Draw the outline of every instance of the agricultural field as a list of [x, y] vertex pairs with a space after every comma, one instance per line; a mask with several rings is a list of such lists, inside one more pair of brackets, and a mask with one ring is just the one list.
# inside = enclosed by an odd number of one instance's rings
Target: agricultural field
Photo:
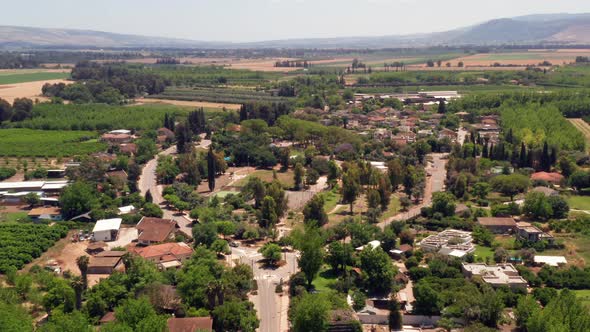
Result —
[[578, 130], [584, 135], [586, 142], [586, 148], [590, 153], [590, 126], [587, 122], [582, 119], [577, 118], [575, 119], [568, 119], [576, 128]]
[[170, 87], [160, 94], [152, 96], [157, 99], [173, 100], [180, 101], [190, 101], [207, 102], [219, 104], [233, 104], [231, 109], [239, 109], [238, 104], [255, 101], [260, 102], [283, 102], [289, 100], [286, 98], [273, 96], [269, 93], [261, 91], [257, 91], [250, 89], [217, 88], [197, 87], [190, 88], [186, 87]]
[[165, 114], [174, 115], [180, 118], [195, 108], [184, 108], [171, 105], [114, 106], [99, 104], [90, 104], [78, 105], [72, 104], [66, 105], [44, 104], [37, 104], [33, 109], [33, 117], [21, 122], [13, 123], [13, 126], [24, 128], [50, 130], [94, 130], [105, 131], [122, 128], [139, 130], [150, 129], [156, 129], [162, 127]]
[[69, 78], [70, 74], [68, 70], [29, 70], [25, 69], [23, 70], [0, 70], [0, 85], [16, 84], [21, 83], [52, 80], [63, 79]]
[[150, 104], [163, 105], [161, 104], [169, 105], [173, 105], [183, 107], [201, 108], [200, 107], [211, 109], [222, 109], [224, 108], [230, 110], [239, 110], [241, 106], [240, 104], [220, 103], [200, 101], [194, 101], [180, 100], [168, 99], [146, 98], [136, 100], [134, 105], [141, 105]]
[[38, 257], [60, 239], [66, 236], [68, 231], [66, 227], [61, 225], [50, 226], [42, 224], [33, 224], [11, 223], [0, 223], [0, 272], [5, 273], [11, 266], [19, 270], [26, 264]]
[[169, 81], [176, 86], [259, 86], [264, 85], [283, 77], [284, 73], [277, 73], [239, 69], [230, 70], [225, 67], [215, 66], [180, 66], [156, 65], [149, 68], [148, 72], [155, 74]]
[[57, 84], [59, 83], [70, 84], [73, 82], [61, 79], [56, 80], [49, 80], [28, 82], [22, 83], [18, 83], [6, 85], [0, 85], [0, 98], [7, 100], [10, 104], [17, 98], [28, 98], [33, 100], [44, 101], [50, 100], [42, 95], [42, 88], [44, 84]]
[[[244, 187], [248, 181], [248, 177], [257, 177], [265, 182], [273, 182], [273, 170], [257, 170], [246, 177], [236, 182], [231, 186], [238, 187]], [[293, 171], [291, 170], [285, 172], [276, 172], [278, 180], [285, 188], [292, 188], [294, 185], [293, 175]]]
[[580, 210], [585, 210], [590, 211], [590, 196], [569, 196], [567, 199], [569, 205], [571, 209]]
[[577, 56], [586, 56], [590, 55], [590, 50], [585, 49], [575, 50], [561, 49], [563, 50], [532, 50], [521, 52], [491, 53], [483, 53], [462, 57], [454, 60], [452, 63], [464, 62], [466, 67], [480, 67], [491, 66], [496, 63], [503, 65], [511, 65], [523, 67], [530, 65], [537, 65], [543, 61], [547, 61], [554, 65], [561, 65], [565, 63], [570, 63], [574, 62]]
[[68, 156], [86, 155], [87, 154], [105, 150], [107, 145], [96, 140], [97, 133], [88, 131], [51, 131], [24, 129], [2, 129], [0, 132], [0, 156], [21, 157], [30, 157], [34, 156], [39, 157]]

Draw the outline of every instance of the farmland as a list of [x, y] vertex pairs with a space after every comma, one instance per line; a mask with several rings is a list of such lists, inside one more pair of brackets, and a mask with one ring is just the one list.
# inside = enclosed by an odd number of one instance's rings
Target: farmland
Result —
[[22, 122], [14, 123], [15, 126], [24, 128], [50, 130], [111, 130], [119, 128], [123, 128], [140, 130], [145, 129], [156, 129], [162, 126], [165, 114], [175, 115], [180, 117], [191, 110], [170, 105], [115, 106], [103, 105], [104, 104], [65, 105], [39, 104], [34, 107], [33, 112], [33, 117]]
[[269, 93], [261, 91], [257, 91], [250, 89], [211, 88], [201, 87], [186, 88], [184, 87], [172, 87], [167, 89], [161, 94], [152, 96], [155, 98], [188, 101], [194, 101], [220, 103], [240, 104], [253, 101], [264, 102], [283, 102], [289, 99], [286, 98], [273, 96]]
[[16, 84], [21, 83], [41, 81], [61, 79], [65, 79], [70, 76], [69, 72], [58, 70], [59, 71], [51, 70], [46, 70], [42, 71], [38, 70], [10, 70], [6, 71], [0, 71], [0, 85]]
[[51, 226], [37, 224], [4, 223], [0, 225], [0, 272], [5, 273], [11, 266], [19, 270], [26, 264], [38, 257], [58, 240], [66, 236], [67, 232], [67, 227], [59, 225]]
[[83, 155], [104, 150], [106, 149], [106, 145], [96, 141], [97, 133], [86, 131], [47, 131], [24, 129], [4, 129], [0, 131], [0, 156], [20, 157], [39, 156], [37, 157], [68, 156]]
[[577, 118], [579, 119], [568, 119], [584, 136], [585, 137], [587, 149], [590, 149], [590, 125], [582, 119]]
[[577, 56], [587, 56], [590, 54], [590, 50], [585, 49], [577, 50], [570, 50], [564, 49], [562, 50], [534, 50], [513, 52], [495, 53], [483, 53], [462, 57], [454, 60], [454, 62], [463, 61], [466, 67], [481, 66], [491, 66], [495, 64], [519, 66], [536, 65], [544, 61], [547, 61], [555, 65], [560, 65], [573, 62]]

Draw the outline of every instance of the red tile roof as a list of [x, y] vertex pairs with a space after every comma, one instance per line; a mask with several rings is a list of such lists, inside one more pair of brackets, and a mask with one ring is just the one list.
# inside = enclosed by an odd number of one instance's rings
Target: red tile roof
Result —
[[209, 317], [188, 317], [186, 318], [169, 318], [167, 323], [168, 325], [169, 332], [185, 332], [208, 331], [213, 331], [212, 326], [214, 321]]
[[151, 217], [143, 217], [140, 221], [136, 226], [139, 232], [138, 238], [140, 241], [161, 242], [165, 241], [175, 229], [177, 227], [177, 223], [171, 220]]
[[191, 255], [193, 251], [191, 247], [184, 243], [163, 243], [165, 244], [154, 245], [146, 247], [136, 247], [134, 250], [137, 254], [144, 258], [150, 258], [159, 257], [159, 260], [164, 261], [176, 260], [178, 256], [185, 255]]
[[545, 172], [538, 172], [531, 175], [531, 179], [534, 180], [540, 180], [549, 182], [554, 183], [559, 183], [563, 181], [564, 177], [560, 174], [555, 172], [551, 173]]
[[485, 226], [516, 226], [516, 223], [514, 219], [509, 217], [504, 218], [498, 217], [479, 217], [477, 220], [480, 225]]

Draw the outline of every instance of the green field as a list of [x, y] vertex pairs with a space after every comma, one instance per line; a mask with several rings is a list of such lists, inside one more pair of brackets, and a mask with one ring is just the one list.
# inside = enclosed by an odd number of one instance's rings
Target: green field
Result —
[[[246, 177], [236, 182], [233, 186], [238, 187], [243, 187], [248, 183], [248, 178], [253, 176], [258, 178], [265, 182], [273, 182], [273, 172], [270, 170], [257, 170]], [[277, 172], [277, 177], [279, 182], [286, 188], [292, 188], [294, 185], [293, 175], [293, 171], [291, 170], [285, 172]]]
[[22, 122], [12, 123], [10, 124], [15, 127], [48, 130], [110, 130], [123, 128], [128, 129], [142, 130], [147, 129], [156, 129], [163, 126], [165, 114], [175, 115], [179, 121], [190, 111], [194, 110], [194, 108], [179, 107], [172, 105], [158, 105], [154, 104], [138, 106], [113, 106], [102, 104], [85, 104], [81, 105], [73, 104], [64, 105], [48, 104], [37, 104], [33, 110], [33, 117]]
[[93, 139], [97, 137], [97, 133], [86, 131], [50, 131], [23, 129], [0, 129], [0, 156], [23, 157], [35, 156], [39, 157], [68, 156], [84, 155], [100, 151], [106, 150], [106, 144], [100, 143]]
[[69, 73], [43, 72], [31, 72], [29, 71], [21, 73], [15, 73], [13, 70], [8, 72], [0, 73], [0, 85], [15, 84], [20, 83], [49, 80], [64, 79], [71, 77]]
[[29, 220], [27, 213], [28, 212], [21, 212], [3, 213], [0, 209], [0, 221], [5, 222], [12, 222], [25, 221]]
[[571, 209], [582, 210], [590, 210], [590, 196], [571, 196], [567, 198], [567, 200]]
[[474, 255], [476, 260], [479, 261], [480, 258], [484, 263], [489, 256], [489, 260], [493, 262], [494, 252], [491, 248], [482, 246], [477, 244], [476, 249]]

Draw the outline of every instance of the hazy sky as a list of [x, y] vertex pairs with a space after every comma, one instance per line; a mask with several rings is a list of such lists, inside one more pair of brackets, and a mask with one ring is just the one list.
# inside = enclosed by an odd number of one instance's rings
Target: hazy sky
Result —
[[210, 41], [252, 41], [308, 37], [371, 36], [441, 31], [482, 22], [490, 19], [540, 13], [573, 13], [590, 12], [590, 0], [414, 0], [50, 0], [3, 0], [1, 6], [3, 14], [0, 25], [9, 25], [63, 28], [73, 28]]

